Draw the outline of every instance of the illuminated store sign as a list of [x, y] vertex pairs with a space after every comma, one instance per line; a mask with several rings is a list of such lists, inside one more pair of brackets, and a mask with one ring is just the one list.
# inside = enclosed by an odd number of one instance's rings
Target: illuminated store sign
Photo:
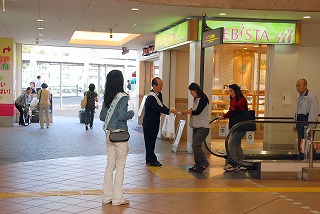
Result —
[[198, 20], [191, 20], [182, 23], [156, 35], [155, 40], [155, 51], [159, 51], [164, 50], [175, 47], [195, 41], [198, 39], [196, 33], [192, 33], [192, 32], [196, 32], [198, 31], [197, 26], [198, 28]]
[[211, 29], [215, 29], [220, 27], [224, 27], [223, 38], [223, 43], [242, 43], [265, 44], [296, 44], [297, 42], [296, 37], [298, 33], [296, 30], [296, 23], [277, 23], [255, 22], [241, 22], [223, 21], [219, 21], [207, 20], [206, 23]]

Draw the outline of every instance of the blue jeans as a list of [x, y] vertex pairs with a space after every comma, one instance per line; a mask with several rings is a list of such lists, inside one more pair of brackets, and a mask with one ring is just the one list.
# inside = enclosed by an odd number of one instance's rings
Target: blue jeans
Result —
[[229, 151], [228, 155], [227, 164], [231, 164], [234, 167], [238, 165], [235, 162], [231, 161], [229, 157], [231, 156], [233, 160], [238, 161], [242, 161], [244, 158], [243, 149], [242, 151], [241, 145], [241, 141], [244, 136], [246, 133], [246, 131], [234, 131], [229, 142]]
[[197, 167], [205, 167], [209, 164], [208, 163], [207, 159], [202, 149], [202, 144], [205, 140], [209, 133], [209, 128], [193, 128], [193, 138], [192, 147], [194, 155], [195, 165]]

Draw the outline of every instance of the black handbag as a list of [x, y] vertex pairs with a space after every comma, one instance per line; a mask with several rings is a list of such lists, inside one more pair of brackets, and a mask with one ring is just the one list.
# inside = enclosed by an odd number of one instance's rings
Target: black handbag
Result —
[[115, 143], [120, 142], [127, 142], [129, 140], [130, 136], [129, 132], [125, 130], [120, 130], [122, 131], [118, 131], [110, 132], [109, 138], [111, 142]]
[[[229, 120], [230, 128], [237, 124], [237, 123], [249, 120], [255, 120], [255, 111], [253, 110], [247, 110], [241, 111], [237, 110], [235, 111], [230, 111], [230, 116]], [[256, 129], [256, 124], [254, 123], [246, 123], [236, 128], [236, 131], [255, 131]]]

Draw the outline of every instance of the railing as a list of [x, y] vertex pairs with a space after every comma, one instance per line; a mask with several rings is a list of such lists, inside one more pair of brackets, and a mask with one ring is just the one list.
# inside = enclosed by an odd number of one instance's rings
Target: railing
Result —
[[309, 159], [309, 169], [312, 169], [313, 167], [313, 156], [314, 144], [319, 144], [320, 142], [320, 141], [314, 141], [314, 137], [315, 133], [316, 132], [320, 131], [320, 129], [314, 128], [308, 128], [306, 132], [307, 137], [308, 141], [308, 145]]
[[[297, 133], [293, 133], [292, 129], [294, 125], [299, 124], [318, 124], [318, 122], [298, 121], [294, 121], [292, 117], [256, 117], [256, 120], [253, 120], [241, 122], [233, 126], [229, 131], [226, 137], [224, 146], [225, 152], [221, 150], [216, 150], [210, 149], [214, 146], [210, 146], [204, 141], [206, 147], [210, 153], [218, 157], [227, 158], [239, 165], [244, 167], [251, 168], [255, 166], [254, 162], [250, 160], [246, 159], [242, 161], [235, 160], [235, 158], [230, 155], [230, 149], [229, 144], [231, 139], [234, 132], [239, 127], [244, 125], [248, 123], [255, 123], [258, 127], [258, 124], [263, 124], [268, 128], [266, 134], [266, 130], [262, 131], [263, 140], [272, 138], [275, 142], [288, 140], [292, 144], [289, 146], [296, 146], [297, 142], [295, 142], [297, 138]], [[268, 159], [272, 158], [278, 155], [278, 160], [284, 157], [290, 159], [297, 158], [299, 153], [295, 150], [292, 149], [288, 150], [283, 149], [281, 150], [274, 149], [274, 150], [261, 150], [259, 156], [262, 160], [264, 158]], [[246, 150], [246, 157], [250, 156], [250, 151]], [[218, 117], [211, 120], [210, 124], [215, 121], [219, 119]], [[277, 139], [278, 135], [281, 140]], [[251, 158], [256, 156], [252, 155]], [[269, 123], [271, 125], [265, 125]], [[289, 137], [291, 139], [285, 139]], [[214, 140], [211, 142], [215, 143]], [[306, 134], [305, 138], [308, 136]]]
[[[236, 160], [230, 153], [229, 143], [231, 139], [233, 134], [239, 127], [249, 123], [254, 123], [259, 124], [263, 123], [264, 124], [293, 124], [291, 125], [300, 124], [318, 124], [319, 122], [298, 121], [286, 121], [289, 120], [293, 120], [293, 118], [275, 117], [270, 117], [266, 118], [265, 117], [261, 117], [256, 119], [265, 119], [263, 120], [255, 120], [245, 121], [238, 123], [231, 128], [228, 133], [225, 140], [225, 145], [226, 153], [229, 154], [228, 157], [231, 161], [232, 162], [236, 163], [237, 165], [249, 168], [254, 167], [254, 162], [243, 160]], [[283, 119], [287, 119], [288, 120], [283, 120]]]

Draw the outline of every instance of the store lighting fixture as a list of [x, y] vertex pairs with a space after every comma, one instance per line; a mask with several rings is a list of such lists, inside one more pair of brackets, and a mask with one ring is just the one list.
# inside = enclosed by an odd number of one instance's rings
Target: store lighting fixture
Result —
[[[41, 19], [40, 12], [40, 0], [38, 0], [38, 17], [36, 21], [40, 23], [39, 24], [38, 30], [40, 30], [40, 33], [38, 35], [41, 37], [45, 36], [44, 35], [43, 33], [42, 35], [42, 30], [45, 28], [43, 28], [41, 23], [45, 20]], [[36, 45], [42, 44], [43, 40], [44, 39], [40, 38], [42, 39], [36, 38]]]
[[224, 13], [219, 13], [219, 16], [226, 16], [228, 14]]
[[3, 12], [5, 12], [6, 8], [5, 10], [5, 0], [2, 0], [2, 4], [3, 10], [2, 8]]
[[139, 11], [139, 9], [137, 8], [133, 8], [130, 10], [135, 11]]
[[312, 17], [310, 16], [303, 16], [303, 19], [310, 19]]

